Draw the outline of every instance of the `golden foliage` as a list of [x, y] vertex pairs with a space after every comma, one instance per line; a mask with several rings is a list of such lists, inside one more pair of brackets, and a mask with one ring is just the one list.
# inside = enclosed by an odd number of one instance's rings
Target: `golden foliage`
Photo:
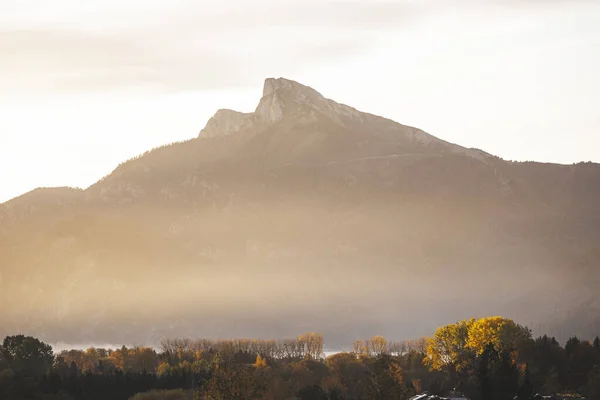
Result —
[[479, 319], [472, 324], [469, 330], [469, 336], [467, 346], [472, 349], [478, 354], [482, 354], [488, 345], [493, 345], [496, 351], [501, 352], [503, 351], [514, 352], [518, 344], [521, 340], [530, 338], [531, 334], [528, 329], [517, 324], [513, 320], [498, 316]]
[[457, 372], [465, 368], [471, 355], [471, 349], [467, 346], [469, 337], [469, 331], [475, 320], [469, 319], [438, 328], [432, 337], [427, 339], [426, 350], [427, 356], [423, 359], [424, 364], [428, 366], [433, 370], [440, 370], [445, 367]]
[[171, 365], [165, 362], [163, 362], [159, 364], [156, 371], [159, 376], [166, 375], [172, 373], [173, 369]]
[[266, 360], [259, 354], [258, 356], [257, 354], [256, 360], [254, 364], [254, 367], [259, 368], [265, 368], [268, 366]]
[[531, 332], [526, 328], [517, 324], [511, 319], [497, 316], [465, 320], [438, 328], [432, 337], [427, 340], [426, 358], [422, 361], [433, 370], [439, 370], [446, 368], [456, 372], [460, 371], [467, 367], [470, 361], [482, 354], [489, 345], [493, 345], [497, 352], [511, 352], [514, 361], [517, 355], [516, 350], [521, 342], [531, 338]]

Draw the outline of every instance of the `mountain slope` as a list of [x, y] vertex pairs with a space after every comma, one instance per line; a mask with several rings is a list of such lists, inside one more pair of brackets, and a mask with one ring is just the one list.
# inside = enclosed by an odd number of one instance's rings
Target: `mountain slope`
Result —
[[19, 198], [0, 207], [0, 298], [9, 311], [0, 315], [0, 326], [8, 331], [25, 330], [52, 340], [147, 342], [164, 335], [231, 336], [293, 335], [305, 329], [324, 331], [334, 346], [349, 342], [358, 335], [380, 333], [392, 337], [409, 337], [427, 334], [438, 325], [474, 315], [503, 314], [558, 335], [590, 335], [600, 328], [599, 320], [591, 316], [598, 308], [597, 284], [600, 235], [600, 166], [595, 164], [561, 165], [507, 162], [483, 152], [448, 143], [417, 129], [336, 103], [303, 84], [283, 79], [266, 79], [262, 98], [253, 114], [220, 109], [195, 139], [159, 148], [120, 165], [113, 173], [84, 191], [57, 191]]

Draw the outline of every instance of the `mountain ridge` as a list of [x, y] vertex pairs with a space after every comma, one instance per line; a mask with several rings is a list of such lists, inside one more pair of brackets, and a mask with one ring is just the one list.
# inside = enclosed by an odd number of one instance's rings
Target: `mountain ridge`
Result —
[[9, 330], [26, 329], [47, 338], [62, 338], [74, 326], [84, 327], [71, 333], [92, 340], [122, 342], [131, 336], [143, 342], [150, 335], [176, 335], [194, 330], [199, 335], [261, 335], [260, 323], [275, 328], [277, 335], [295, 334], [299, 329], [319, 330], [341, 342], [362, 334], [414, 337], [431, 331], [438, 324], [476, 315], [504, 314], [553, 334], [566, 322], [576, 325], [576, 333], [587, 335], [600, 326], [600, 320], [592, 316], [599, 304], [592, 289], [600, 280], [597, 266], [600, 218], [600, 165], [586, 163], [571, 165], [509, 162], [476, 149], [466, 149], [407, 126], [339, 104], [304, 85], [280, 78], [267, 80], [254, 114], [219, 109], [196, 138], [155, 149], [128, 161], [85, 190], [34, 191], [0, 207], [0, 298], [10, 311], [0, 316], [0, 325]]
[[[229, 109], [219, 109], [207, 122], [206, 126], [201, 130], [197, 138], [204, 139], [229, 135], [242, 129], [238, 124], [232, 123], [231, 118], [246, 122], [245, 121], [256, 116], [257, 112], [241, 112]], [[311, 92], [325, 101], [334, 103], [362, 114], [388, 121], [395, 124], [400, 124], [390, 119], [371, 113], [359, 111], [349, 106], [335, 102], [326, 98], [321, 94], [312, 88], [292, 80], [281, 78], [267, 78], [264, 83], [263, 92], [261, 102], [265, 97], [272, 96], [280, 88], [284, 88], [288, 90], [291, 88], [300, 88], [299, 92], [306, 91]], [[401, 125], [412, 130], [422, 132], [438, 141], [459, 147], [473, 154], [479, 154], [484, 157], [493, 157], [498, 158], [508, 163], [525, 164], [534, 164], [562, 166], [570, 166], [582, 164], [600, 166], [600, 164], [587, 161], [582, 161], [575, 163], [567, 164], [551, 162], [529, 161], [508, 161], [500, 158], [480, 149], [463, 147], [446, 141], [424, 132], [417, 128], [407, 125]], [[0, 203], [0, 205], [7, 205], [15, 200], [28, 197], [34, 193], [42, 190], [61, 189], [74, 189], [84, 192], [104, 179], [103, 179], [85, 188], [67, 186], [61, 187], [37, 187], [30, 191]], [[158, 148], [147, 151], [146, 154], [152, 151], [167, 147], [175, 143], [162, 145]], [[141, 154], [133, 159], [125, 161], [123, 165], [142, 156]], [[258, 111], [261, 107], [260, 101], [256, 108]], [[182, 142], [192, 141], [196, 138], [191, 138]], [[219, 126], [222, 122], [226, 123], [224, 127]], [[397, 156], [390, 153], [390, 157]]]

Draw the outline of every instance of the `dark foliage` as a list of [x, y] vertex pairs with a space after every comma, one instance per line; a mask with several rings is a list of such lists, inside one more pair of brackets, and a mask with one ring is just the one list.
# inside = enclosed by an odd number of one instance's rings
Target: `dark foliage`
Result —
[[0, 400], [142, 400], [183, 399], [206, 400], [274, 400], [285, 399], [312, 400], [404, 400], [424, 390], [434, 396], [445, 396], [457, 389], [473, 400], [527, 400], [546, 395], [553, 395], [555, 399], [585, 397], [592, 400], [600, 400], [600, 350], [596, 340], [589, 342], [572, 337], [563, 348], [555, 339], [545, 336], [520, 344], [519, 355], [506, 351], [498, 351], [492, 344], [472, 359], [471, 366], [458, 375], [428, 370], [422, 362], [426, 355], [421, 345], [404, 347], [388, 343], [386, 351], [380, 350], [376, 354], [352, 352], [317, 358], [302, 350], [302, 341], [223, 341], [219, 342], [175, 340], [165, 342], [162, 353], [143, 347], [112, 350], [96, 349], [64, 351], [55, 356], [50, 347], [37, 339], [20, 335], [6, 338], [0, 348]]

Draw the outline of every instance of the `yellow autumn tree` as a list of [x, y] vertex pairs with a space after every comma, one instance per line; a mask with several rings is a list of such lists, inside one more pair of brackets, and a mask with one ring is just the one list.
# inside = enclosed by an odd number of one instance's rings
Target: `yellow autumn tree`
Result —
[[87, 349], [83, 355], [83, 364], [80, 368], [84, 371], [91, 371], [95, 372], [96, 370], [96, 366], [100, 358], [98, 354], [98, 351], [93, 347], [91, 347]]
[[513, 361], [517, 360], [519, 347], [526, 341], [531, 339], [531, 333], [529, 329], [516, 323], [510, 319], [498, 316], [465, 320], [438, 328], [432, 337], [427, 339], [426, 358], [422, 361], [433, 370], [440, 370], [445, 369], [451, 372], [460, 372], [469, 366], [472, 361], [482, 354], [489, 345], [493, 346], [498, 353], [507, 352], [511, 354]]
[[173, 373], [174, 369], [169, 363], [165, 362], [161, 362], [158, 366], [157, 369], [157, 373], [159, 376], [168, 375]]
[[127, 359], [128, 351], [127, 347], [123, 345], [121, 349], [114, 350], [111, 354], [110, 353], [109, 359], [115, 367], [117, 369], [124, 371], [126, 367], [126, 363]]
[[256, 360], [254, 364], [254, 367], [259, 368], [263, 368], [267, 367], [267, 363], [265, 359], [259, 354], [258, 356], [257, 354]]
[[508, 352], [513, 354], [513, 360], [518, 356], [516, 352], [520, 344], [531, 338], [531, 333], [529, 329], [516, 323], [510, 319], [498, 316], [480, 318], [472, 323], [469, 328], [467, 346], [479, 355], [482, 354], [489, 345], [493, 345], [497, 352]]
[[468, 346], [470, 329], [476, 320], [473, 319], [465, 320], [438, 328], [432, 337], [427, 339], [425, 352], [426, 356], [423, 361], [425, 365], [429, 366], [433, 370], [439, 370], [446, 369], [452, 372], [459, 372], [465, 369], [474, 357], [473, 350]]

